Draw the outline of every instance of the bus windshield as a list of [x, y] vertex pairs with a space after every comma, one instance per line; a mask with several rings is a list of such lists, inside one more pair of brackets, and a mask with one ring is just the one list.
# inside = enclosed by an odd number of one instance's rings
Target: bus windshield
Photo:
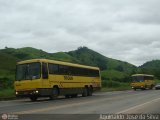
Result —
[[133, 82], [143, 82], [144, 80], [144, 76], [132, 76]]
[[36, 63], [23, 64], [17, 65], [16, 72], [16, 80], [30, 80], [39, 79], [40, 77], [40, 71], [41, 71], [40, 67], [41, 69], [40, 64], [39, 62], [34, 62]]

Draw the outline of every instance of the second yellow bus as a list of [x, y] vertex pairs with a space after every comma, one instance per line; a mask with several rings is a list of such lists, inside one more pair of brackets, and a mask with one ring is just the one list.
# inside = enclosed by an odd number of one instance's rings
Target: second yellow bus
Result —
[[136, 90], [137, 89], [147, 89], [147, 88], [151, 89], [155, 86], [155, 82], [154, 77], [153, 75], [143, 74], [135, 74], [133, 75], [132, 76], [132, 81], [131, 85], [132, 89]]

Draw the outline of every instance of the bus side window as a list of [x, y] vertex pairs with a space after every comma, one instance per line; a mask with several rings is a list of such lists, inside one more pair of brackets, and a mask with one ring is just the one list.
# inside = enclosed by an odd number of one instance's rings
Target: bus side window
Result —
[[42, 78], [44, 79], [48, 79], [48, 72], [47, 63], [42, 63]]

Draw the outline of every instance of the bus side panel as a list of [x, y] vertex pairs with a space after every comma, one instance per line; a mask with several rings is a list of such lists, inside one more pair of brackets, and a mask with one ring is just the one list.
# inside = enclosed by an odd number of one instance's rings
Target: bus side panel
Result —
[[74, 76], [58, 75], [49, 75], [49, 87], [52, 88], [55, 86], [58, 86], [59, 88], [59, 89], [68, 91], [68, 90], [72, 92], [75, 91], [77, 91], [77, 93], [80, 93], [85, 86], [87, 85], [88, 87], [92, 86], [93, 88], [93, 89], [97, 90], [95, 89], [100, 89], [101, 85], [101, 81], [99, 77], [90, 77]]
[[153, 80], [145, 80], [145, 84], [149, 89], [150, 87], [155, 85], [155, 81]]
[[144, 88], [145, 86], [145, 82], [133, 82], [135, 83], [131, 83], [131, 86], [135, 88]]
[[80, 87], [84, 87], [84, 85], [92, 85], [94, 87], [101, 87], [101, 81], [99, 77], [91, 77], [75, 76], [68, 76], [66, 79], [66, 75], [50, 75], [49, 78], [49, 86], [52, 87], [55, 85], [58, 85], [59, 87], [70, 88]]

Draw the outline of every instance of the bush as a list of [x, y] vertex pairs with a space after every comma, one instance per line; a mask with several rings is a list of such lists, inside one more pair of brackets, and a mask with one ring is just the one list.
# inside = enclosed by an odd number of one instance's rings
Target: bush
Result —
[[0, 79], [0, 89], [13, 88], [13, 80], [9, 78], [5, 77], [1, 78]]
[[116, 81], [110, 80], [102, 80], [102, 87], [106, 87], [110, 88], [115, 87], [119, 87], [123, 84], [121, 83]]
[[123, 87], [121, 88], [125, 87], [128, 87], [129, 85], [129, 83], [126, 83], [112, 80], [102, 80], [102, 87], [107, 88], [114, 88]]

